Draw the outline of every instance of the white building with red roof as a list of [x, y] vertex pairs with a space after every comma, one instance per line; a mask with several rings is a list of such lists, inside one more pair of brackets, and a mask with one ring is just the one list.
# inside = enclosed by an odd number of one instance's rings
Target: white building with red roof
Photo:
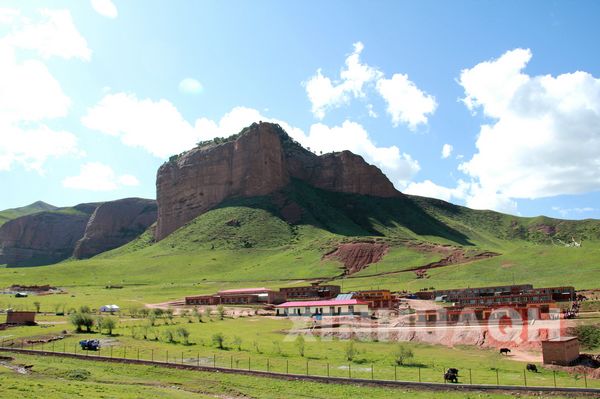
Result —
[[298, 301], [286, 302], [276, 306], [276, 315], [287, 317], [296, 317], [300, 316], [306, 317], [345, 316], [369, 316], [369, 302], [353, 299], [331, 299], [333, 300], [311, 301]]

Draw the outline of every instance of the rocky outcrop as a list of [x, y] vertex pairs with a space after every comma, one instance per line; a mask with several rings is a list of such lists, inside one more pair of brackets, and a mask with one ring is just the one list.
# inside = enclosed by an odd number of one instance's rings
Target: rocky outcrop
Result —
[[82, 212], [63, 212], [54, 211], [50, 212], [42, 212], [17, 218], [9, 221], [0, 227], [0, 264], [6, 264], [10, 266], [26, 266], [47, 264], [58, 262], [71, 256], [76, 243], [82, 236], [89, 218], [91, 214]]
[[296, 143], [277, 125], [269, 123], [255, 123], [230, 140], [219, 144], [209, 144], [192, 150], [173, 158], [159, 168], [157, 175], [158, 218], [155, 239], [160, 240], [196, 217], [214, 207], [227, 198], [260, 196], [272, 193], [283, 188], [294, 178], [302, 180], [318, 188], [333, 191], [385, 197], [392, 197], [401, 195], [387, 178], [377, 167], [367, 164], [363, 158], [348, 151], [318, 156], [306, 150]]
[[76, 244], [73, 256], [79, 259], [88, 258], [98, 254], [121, 246], [136, 238], [155, 222], [157, 217], [157, 208], [156, 201], [138, 198], [128, 198], [104, 203], [96, 208], [89, 220], [82, 238]]

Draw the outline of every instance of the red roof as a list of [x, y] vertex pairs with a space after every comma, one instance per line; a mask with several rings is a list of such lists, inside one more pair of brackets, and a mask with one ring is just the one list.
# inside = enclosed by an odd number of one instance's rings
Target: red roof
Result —
[[267, 288], [262, 287], [260, 288], [255, 288], [235, 289], [219, 291], [218, 293], [219, 295], [226, 294], [252, 294], [265, 293], [272, 292], [272, 290]]
[[296, 301], [286, 302], [280, 305], [276, 306], [280, 308], [295, 307], [325, 306], [351, 305], [369, 305], [369, 302], [362, 301], [355, 299], [350, 299], [348, 300], [333, 300], [311, 301]]

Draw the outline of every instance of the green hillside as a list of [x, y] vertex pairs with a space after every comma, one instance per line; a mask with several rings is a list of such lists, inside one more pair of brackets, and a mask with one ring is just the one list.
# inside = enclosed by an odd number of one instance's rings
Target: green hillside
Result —
[[[197, 218], [156, 244], [149, 231], [129, 244], [87, 260], [68, 260], [56, 265], [24, 268], [0, 268], [0, 279], [6, 284], [47, 284], [64, 287], [75, 296], [48, 296], [43, 300], [49, 303], [112, 302], [123, 301], [148, 303], [177, 299], [189, 294], [208, 293], [225, 288], [257, 286], [278, 287], [305, 284], [309, 281], [329, 281], [342, 285], [344, 290], [378, 288], [417, 290], [424, 288], [443, 288], [511, 283], [531, 283], [537, 286], [570, 284], [579, 289], [599, 287], [600, 251], [597, 221], [572, 222], [545, 218], [522, 218], [486, 211], [476, 211], [435, 200], [405, 196], [387, 199], [322, 191], [294, 181], [286, 190], [264, 197], [231, 199]], [[381, 261], [368, 266], [356, 274], [345, 277], [342, 262], [322, 257], [337, 248], [339, 243], [370, 242], [388, 245], [388, 251]], [[423, 250], [421, 245], [445, 250], [462, 251], [467, 255], [488, 251], [495, 251], [499, 256], [473, 261], [466, 261], [428, 270], [426, 278], [418, 278], [412, 269], [437, 261], [446, 256], [444, 252]], [[555, 243], [558, 238], [566, 240], [572, 235], [584, 240], [581, 248], [569, 248]], [[539, 228], [541, 224], [554, 227], [554, 234], [546, 234]], [[123, 285], [119, 290], [104, 289], [108, 285]], [[290, 216], [289, 208], [302, 211]], [[20, 302], [26, 305], [31, 299], [26, 298]]]
[[6, 222], [10, 220], [15, 219], [19, 217], [44, 211], [50, 211], [58, 208], [54, 206], [40, 201], [38, 201], [23, 207], [8, 209], [0, 211], [0, 226]]

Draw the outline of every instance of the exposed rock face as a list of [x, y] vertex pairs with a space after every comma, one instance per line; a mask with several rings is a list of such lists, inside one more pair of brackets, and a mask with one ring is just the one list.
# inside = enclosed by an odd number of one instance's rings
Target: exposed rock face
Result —
[[157, 208], [156, 201], [138, 198], [128, 198], [104, 203], [96, 208], [89, 220], [82, 238], [76, 244], [73, 256], [80, 259], [90, 257], [126, 244], [141, 234], [157, 220]]
[[211, 145], [189, 151], [161, 166], [157, 174], [158, 217], [155, 238], [160, 240], [188, 222], [230, 197], [249, 197], [270, 194], [286, 186], [292, 177], [302, 180], [316, 187], [327, 190], [384, 197], [392, 197], [401, 195], [387, 178], [377, 167], [367, 164], [363, 158], [348, 151], [318, 156], [304, 149], [292, 141], [278, 125], [266, 123], [252, 125], [235, 139], [218, 145]]
[[271, 127], [262, 125], [250, 134], [242, 135], [237, 140], [206, 148], [197, 148], [187, 152], [176, 161], [166, 163], [159, 168], [157, 178], [158, 219], [156, 233], [156, 238], [160, 240], [181, 226], [220, 203], [228, 197], [239, 196], [247, 197], [265, 195], [284, 187], [289, 181], [289, 176], [285, 168], [282, 144], [278, 135]]
[[77, 241], [83, 234], [90, 215], [86, 213], [41, 212], [36, 214], [24, 216], [7, 222], [0, 228], [0, 264], [6, 264], [10, 266], [22, 266], [39, 265], [53, 263], [70, 257]]

